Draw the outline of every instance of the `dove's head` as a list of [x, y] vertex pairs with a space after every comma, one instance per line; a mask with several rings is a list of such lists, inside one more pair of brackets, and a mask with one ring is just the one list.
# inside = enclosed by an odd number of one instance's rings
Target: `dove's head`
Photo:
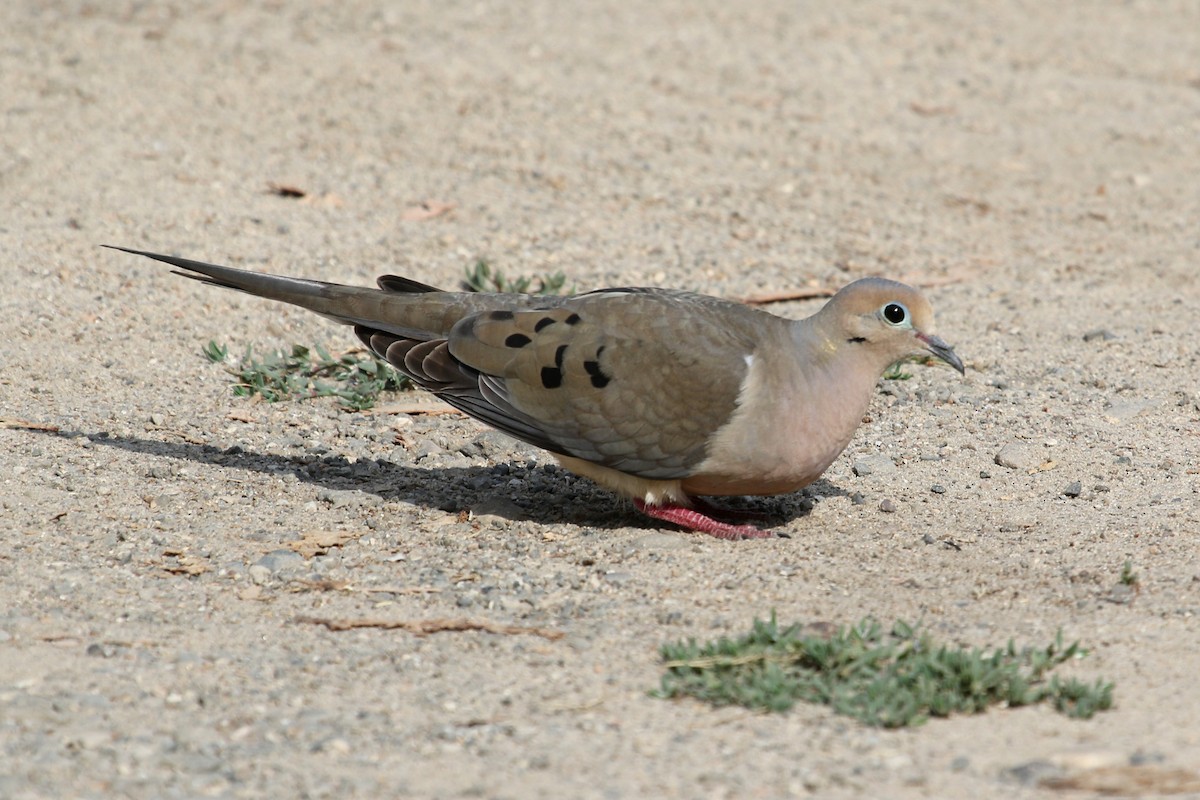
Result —
[[866, 278], [854, 282], [841, 289], [819, 313], [839, 352], [862, 352], [870, 355], [881, 371], [889, 365], [906, 358], [932, 355], [965, 375], [964, 365], [951, 346], [933, 333], [934, 317], [931, 305], [920, 291], [904, 284], [881, 278]]

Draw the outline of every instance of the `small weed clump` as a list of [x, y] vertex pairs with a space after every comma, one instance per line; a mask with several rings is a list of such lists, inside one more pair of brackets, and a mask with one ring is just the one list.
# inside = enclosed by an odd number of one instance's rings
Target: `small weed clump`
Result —
[[903, 365], [904, 362], [898, 362], [888, 367], [881, 377], [885, 380], [891, 380], [904, 381], [912, 378], [913, 374], [904, 370]]
[[[258, 358], [249, 347], [239, 364], [226, 366], [226, 370], [235, 377], [234, 394], [240, 396], [260, 395], [270, 402], [318, 397], [336, 397], [345, 409], [357, 411], [372, 408], [381, 392], [403, 390], [411, 387], [410, 380], [385, 362], [362, 350], [354, 350], [334, 356], [318, 344], [311, 348], [293, 344], [290, 352], [277, 351]], [[204, 355], [210, 362], [223, 363], [228, 359], [228, 348], [211, 340], [203, 350]]]
[[462, 287], [465, 291], [488, 293], [524, 293], [542, 295], [558, 295], [566, 293], [566, 275], [561, 271], [551, 274], [547, 273], [537, 276], [520, 276], [511, 280], [498, 270], [494, 270], [484, 259], [478, 259], [473, 266], [466, 269]]
[[769, 621], [755, 620], [751, 633], [738, 639], [724, 638], [701, 646], [693, 640], [665, 646], [660, 650], [667, 670], [657, 695], [668, 698], [691, 696], [716, 705], [736, 704], [759, 710], [785, 711], [798, 701], [829, 704], [835, 712], [853, 717], [869, 725], [891, 728], [919, 725], [931, 717], [944, 717], [956, 712], [977, 714], [992, 705], [1022, 706], [1047, 701], [1072, 718], [1087, 718], [1112, 706], [1113, 684], [1098, 681], [1090, 685], [1074, 679], [1046, 678], [1046, 674], [1056, 666], [1084, 654], [1077, 643], [1064, 647], [1061, 632], [1049, 647], [1016, 649], [1013, 643], [989, 653], [937, 645], [913, 626], [898, 621], [888, 633], [872, 618], [839, 630], [832, 637], [802, 636], [798, 625], [780, 629], [773, 614]]

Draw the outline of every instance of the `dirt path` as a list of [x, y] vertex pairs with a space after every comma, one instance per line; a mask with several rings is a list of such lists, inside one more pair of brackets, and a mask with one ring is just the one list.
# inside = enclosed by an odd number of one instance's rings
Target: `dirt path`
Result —
[[[724, 3], [344, 3], [308, 10], [254, 3], [89, 4], [18, 1], [0, 4], [0, 270], [0, 417], [45, 427], [0, 427], [0, 796], [39, 797], [1048, 797], [1115, 789], [1143, 796], [1199, 791], [1200, 463], [1200, 288], [1200, 16], [1194, 3], [981, 4], [759, 3], [749, 12]], [[226, 376], [199, 354], [211, 338], [238, 350], [304, 343], [349, 346], [348, 332], [305, 314], [178, 279], [157, 265], [97, 248], [102, 242], [142, 247], [259, 269], [365, 284], [384, 271], [450, 286], [480, 257], [511, 274], [564, 271], [575, 286], [674, 285], [731, 297], [841, 284], [874, 273], [930, 286], [942, 333], [966, 359], [968, 378], [932, 368], [886, 383], [850, 450], [807, 495], [762, 502], [792, 538], [734, 544], [657, 528], [547, 458], [460, 417], [341, 413], [332, 401], [265, 405], [230, 396]], [[1117, 682], [1117, 708], [1084, 723], [1040, 707], [937, 722], [906, 732], [878, 732], [814, 706], [775, 716], [652, 699], [661, 642], [740, 633], [774, 608], [782, 621], [923, 620], [941, 638], [966, 645], [1046, 644], [1058, 628], [1093, 651], [1070, 672]], [[492, 631], [331, 630], [307, 620], [469, 621]], [[897, 466], [856, 475], [854, 461], [882, 456]], [[771, 306], [789, 316], [812, 313], [820, 299]], [[1118, 582], [1126, 561], [1139, 578], [1136, 592]]]

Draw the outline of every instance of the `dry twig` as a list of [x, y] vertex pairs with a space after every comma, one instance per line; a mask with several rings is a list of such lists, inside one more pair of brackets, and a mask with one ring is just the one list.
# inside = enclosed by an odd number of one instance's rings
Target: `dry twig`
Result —
[[406, 620], [389, 620], [365, 618], [357, 619], [330, 619], [302, 616], [296, 618], [296, 622], [321, 625], [332, 631], [343, 631], [361, 628], [378, 628], [388, 630], [404, 630], [418, 636], [424, 636], [432, 633], [445, 632], [480, 631], [505, 635], [534, 635], [550, 640], [557, 640], [563, 638], [564, 632], [545, 628], [507, 625], [461, 618], [456, 619]]

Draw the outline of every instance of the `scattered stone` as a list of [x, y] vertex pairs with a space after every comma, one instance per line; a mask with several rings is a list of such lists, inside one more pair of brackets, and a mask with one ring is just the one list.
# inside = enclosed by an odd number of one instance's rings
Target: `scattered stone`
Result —
[[109, 642], [94, 642], [87, 647], [85, 652], [87, 656], [102, 658], [111, 658], [125, 651], [127, 648], [117, 644]]
[[996, 464], [1010, 469], [1025, 470], [1036, 468], [1042, 463], [1041, 452], [1031, 444], [1020, 442], [1014, 442], [1005, 445], [995, 456], [994, 460]]
[[989, 479], [992, 477], [990, 472], [983, 470], [979, 471], [979, 479]]
[[930, 491], [935, 494], [945, 494], [947, 490], [943, 485], [939, 484], [934, 484], [930, 487]]
[[889, 457], [881, 455], [862, 457], [854, 461], [852, 467], [855, 474], [860, 477], [864, 477], [875, 474], [888, 474], [896, 471], [896, 466], [894, 461]]
[[1003, 770], [1002, 777], [1012, 782], [1025, 786], [1035, 786], [1047, 779], [1063, 776], [1063, 770], [1046, 760], [1035, 760]]
[[895, 513], [897, 509], [896, 505], [890, 499], [885, 499], [881, 501], [879, 508], [882, 513]]
[[247, 572], [250, 579], [254, 584], [261, 585], [269, 581], [271, 574], [271, 570], [266, 567], [259, 564], [255, 564], [248, 568]]
[[1120, 583], [1113, 587], [1109, 594], [1103, 598], [1107, 602], [1119, 605], [1127, 605], [1131, 603], [1136, 595], [1138, 590], [1136, 586], [1125, 583]]
[[1114, 401], [1110, 403], [1104, 414], [1106, 420], [1111, 423], [1119, 423], [1133, 418], [1157, 406], [1160, 402], [1155, 399], [1136, 399], [1125, 401]]
[[1094, 329], [1084, 334], [1082, 338], [1085, 342], [1100, 341], [1111, 341], [1118, 338], [1114, 333], [1107, 329]]
[[[268, 570], [269, 574], [275, 574], [287, 568], [302, 565], [304, 558], [295, 551], [288, 549], [279, 549], [270, 552], [260, 558], [254, 565]], [[251, 570], [255, 569], [252, 565]]]
[[1146, 752], [1140, 749], [1132, 754], [1129, 759], [1129, 764], [1134, 767], [1150, 764], [1160, 764], [1165, 763], [1166, 757], [1163, 753], [1155, 751], [1153, 752]]
[[1080, 481], [1074, 481], [1063, 488], [1062, 493], [1065, 496], [1069, 498], [1076, 498], [1080, 496], [1082, 492], [1082, 485]]
[[1078, 750], [1057, 753], [1049, 757], [1049, 763], [1060, 769], [1068, 771], [1085, 771], [1122, 766], [1128, 761], [1121, 752], [1114, 750]]

